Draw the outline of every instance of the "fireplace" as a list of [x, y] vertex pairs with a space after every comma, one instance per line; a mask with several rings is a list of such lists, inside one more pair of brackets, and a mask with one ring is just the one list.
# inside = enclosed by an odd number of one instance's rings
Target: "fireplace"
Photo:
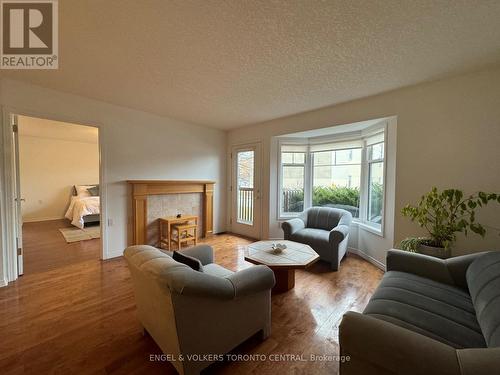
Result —
[[193, 215], [198, 217], [198, 224], [197, 233], [203, 233], [203, 193], [178, 193], [176, 194], [152, 195], [147, 196], [147, 232], [146, 243], [153, 246], [158, 246], [159, 232], [158, 218], [163, 217], [174, 217], [178, 214], [185, 216]]
[[215, 182], [211, 181], [199, 181], [189, 180], [185, 181], [173, 180], [130, 180], [126, 182], [131, 186], [132, 209], [133, 245], [144, 244], [156, 245], [158, 238], [158, 217], [173, 216], [179, 213], [186, 215], [197, 215], [199, 219], [199, 232], [203, 238], [213, 233], [213, 190]]

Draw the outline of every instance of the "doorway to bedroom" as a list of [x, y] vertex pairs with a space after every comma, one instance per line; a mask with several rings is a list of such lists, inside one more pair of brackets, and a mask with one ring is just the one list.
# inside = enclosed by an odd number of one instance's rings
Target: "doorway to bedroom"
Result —
[[18, 267], [19, 275], [43, 272], [56, 269], [60, 267], [101, 259], [100, 197], [99, 184], [100, 172], [99, 129], [95, 127], [12, 114], [16, 171], [15, 183], [17, 227]]

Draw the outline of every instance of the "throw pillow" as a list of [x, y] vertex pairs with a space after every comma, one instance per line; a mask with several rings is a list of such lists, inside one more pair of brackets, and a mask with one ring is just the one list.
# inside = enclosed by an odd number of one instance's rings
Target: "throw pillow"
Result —
[[176, 261], [184, 264], [196, 271], [203, 272], [203, 267], [201, 263], [198, 259], [195, 258], [181, 253], [174, 250], [173, 255], [173, 259]]
[[81, 198], [88, 197], [92, 196], [88, 190], [88, 189], [93, 187], [96, 185], [75, 185], [74, 188], [75, 195]]
[[91, 196], [99, 196], [99, 185], [98, 185], [91, 187], [87, 189]]

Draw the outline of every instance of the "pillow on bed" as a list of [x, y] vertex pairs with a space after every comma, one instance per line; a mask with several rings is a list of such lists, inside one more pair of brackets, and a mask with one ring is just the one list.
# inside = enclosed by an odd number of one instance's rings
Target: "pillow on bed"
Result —
[[91, 196], [99, 196], [99, 185], [98, 185], [91, 187], [87, 189]]
[[81, 197], [90, 197], [91, 195], [89, 191], [87, 190], [90, 188], [95, 187], [95, 185], [75, 185], [76, 196]]

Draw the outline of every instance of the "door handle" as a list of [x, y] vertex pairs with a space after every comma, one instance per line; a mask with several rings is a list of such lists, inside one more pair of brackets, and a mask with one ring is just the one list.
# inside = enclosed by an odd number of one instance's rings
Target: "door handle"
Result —
[[15, 198], [16, 203], [18, 201], [23, 202], [27, 201], [23, 198]]

